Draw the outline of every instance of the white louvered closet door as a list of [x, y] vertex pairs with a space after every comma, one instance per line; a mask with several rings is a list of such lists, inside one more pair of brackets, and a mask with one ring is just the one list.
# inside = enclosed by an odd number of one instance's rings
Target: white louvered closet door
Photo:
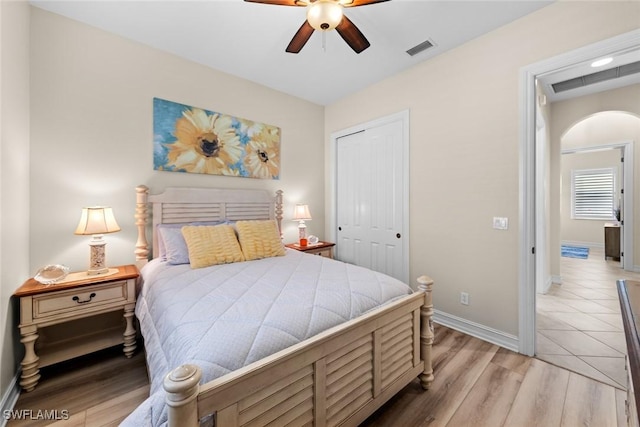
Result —
[[338, 138], [337, 143], [337, 172], [336, 259], [369, 268], [406, 281], [404, 267], [407, 255], [403, 249], [403, 229], [404, 186], [405, 182], [403, 168], [403, 126], [401, 121], [394, 121]]

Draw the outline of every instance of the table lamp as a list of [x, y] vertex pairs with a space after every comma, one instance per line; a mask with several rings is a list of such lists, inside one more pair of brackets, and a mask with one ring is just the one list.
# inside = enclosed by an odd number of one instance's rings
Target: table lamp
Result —
[[293, 219], [299, 221], [298, 230], [299, 228], [299, 246], [307, 246], [306, 227], [305, 220], [312, 220], [309, 209], [307, 204], [296, 204]]
[[90, 247], [90, 267], [86, 274], [91, 275], [97, 275], [109, 273], [105, 258], [105, 247], [106, 243], [103, 238], [103, 234], [116, 232], [121, 230], [116, 221], [111, 207], [87, 207], [82, 209], [81, 219], [74, 234], [79, 235], [92, 235], [92, 239], [89, 243]]

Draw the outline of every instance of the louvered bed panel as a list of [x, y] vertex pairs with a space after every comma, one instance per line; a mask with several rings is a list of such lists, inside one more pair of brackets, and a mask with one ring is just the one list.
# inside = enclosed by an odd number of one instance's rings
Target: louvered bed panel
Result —
[[328, 426], [338, 425], [343, 421], [353, 412], [353, 408], [358, 408], [373, 398], [373, 334], [368, 335], [330, 355], [325, 359], [326, 367], [326, 409]]
[[203, 204], [189, 204], [167, 203], [162, 205], [162, 209], [160, 213], [162, 219], [162, 223], [175, 223], [198, 222], [219, 221], [224, 219], [223, 206], [219, 203]]
[[273, 214], [272, 207], [261, 204], [252, 204], [248, 203], [242, 204], [236, 204], [230, 203], [226, 205], [225, 218], [232, 221], [241, 220], [250, 220], [273, 219]]
[[148, 188], [144, 186], [139, 186], [135, 189], [137, 194], [136, 215], [136, 224], [138, 228], [138, 240], [136, 244], [136, 257], [139, 268], [146, 263], [149, 253], [145, 227], [148, 223], [147, 216], [147, 203], [152, 203], [152, 219], [151, 223], [152, 249], [153, 259], [159, 255], [157, 224], [186, 224], [196, 222], [202, 222], [275, 219], [280, 230], [282, 218], [282, 191], [277, 191], [275, 196], [271, 196], [267, 191], [243, 189], [234, 190], [202, 188], [181, 188], [175, 187], [167, 188], [163, 193], [155, 195], [148, 195]]
[[277, 419], [279, 425], [286, 425], [290, 423], [297, 425], [303, 425], [313, 421], [313, 395], [314, 373], [310, 365], [288, 376], [268, 387], [238, 402], [238, 425], [245, 427], [260, 427], [268, 425]]
[[398, 301], [334, 328], [291, 348], [282, 351], [203, 386], [197, 398], [200, 414], [216, 413], [216, 427], [307, 425], [320, 426], [356, 426], [390, 397], [410, 381], [424, 371], [424, 360], [413, 356], [419, 353], [421, 308], [425, 298], [421, 292]]
[[413, 343], [414, 345], [414, 334], [418, 332], [414, 330], [413, 318], [412, 314], [408, 314], [381, 329], [381, 337], [381, 387], [384, 389], [399, 378], [405, 371], [413, 366], [414, 362]]

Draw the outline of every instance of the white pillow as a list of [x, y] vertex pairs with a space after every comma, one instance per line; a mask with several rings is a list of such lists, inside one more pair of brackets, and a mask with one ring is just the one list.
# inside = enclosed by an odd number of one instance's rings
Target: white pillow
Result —
[[177, 265], [178, 264], [185, 264], [189, 263], [188, 249], [181, 231], [183, 224], [178, 227], [158, 227], [159, 241], [163, 243], [160, 245], [165, 250], [160, 250], [161, 254], [161, 258], [171, 264]]

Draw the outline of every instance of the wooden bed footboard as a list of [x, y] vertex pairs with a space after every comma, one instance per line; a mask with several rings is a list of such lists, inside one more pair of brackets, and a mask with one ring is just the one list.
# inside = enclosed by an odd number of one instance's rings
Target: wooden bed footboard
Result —
[[431, 353], [433, 338], [432, 317], [433, 313], [432, 296], [433, 279], [422, 275], [418, 280], [418, 292], [328, 330], [314, 337], [203, 385], [199, 385], [201, 374], [200, 368], [193, 365], [182, 365], [165, 376], [164, 386], [166, 390], [170, 427], [197, 427], [201, 418], [214, 415], [216, 427], [263, 426], [275, 421], [277, 425], [314, 426], [357, 426], [390, 398], [418, 376], [422, 387], [427, 390], [433, 380]]
[[[418, 279], [418, 291], [295, 345], [203, 385], [199, 385], [202, 374], [199, 367], [185, 364], [167, 374], [164, 382], [170, 427], [196, 427], [204, 417], [215, 416], [215, 427], [242, 426], [263, 426], [275, 421], [274, 425], [355, 426], [363, 421], [397, 392], [417, 377], [426, 390], [433, 380], [431, 353], [433, 338], [432, 280], [425, 275]], [[143, 185], [136, 188], [136, 224], [138, 231], [135, 254], [138, 267], [145, 265], [150, 254], [158, 257], [157, 225], [166, 224], [251, 219], [272, 219], [281, 229], [283, 193], [279, 190], [274, 197], [264, 190], [239, 190], [199, 188], [167, 188], [162, 194], [149, 195], [149, 189]], [[151, 233], [151, 248], [146, 233], [148, 228]], [[153, 220], [149, 224], [149, 212]]]

